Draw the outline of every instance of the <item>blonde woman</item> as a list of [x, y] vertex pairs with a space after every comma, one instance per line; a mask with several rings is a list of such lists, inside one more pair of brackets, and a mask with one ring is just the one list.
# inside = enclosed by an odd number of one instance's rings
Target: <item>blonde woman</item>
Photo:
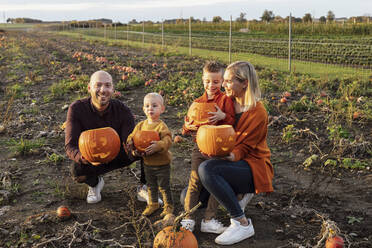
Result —
[[228, 96], [232, 97], [234, 103], [235, 113], [235, 122], [234, 126], [237, 136], [235, 147], [229, 155], [223, 159], [218, 159], [214, 158], [206, 161], [201, 164], [198, 170], [199, 176], [203, 185], [217, 200], [222, 205], [226, 208], [230, 215], [231, 219], [231, 225], [221, 234], [215, 240], [216, 244], [227, 245], [237, 243], [254, 235], [254, 230], [251, 219], [247, 218], [243, 212], [245, 206], [241, 206], [236, 194], [245, 194], [246, 202], [250, 200], [252, 193], [257, 193], [272, 192], [273, 167], [270, 161], [270, 151], [266, 142], [267, 134], [268, 115], [263, 105], [260, 101], [261, 94], [255, 69], [249, 62], [238, 61], [228, 66], [224, 74], [224, 79], [223, 86]]

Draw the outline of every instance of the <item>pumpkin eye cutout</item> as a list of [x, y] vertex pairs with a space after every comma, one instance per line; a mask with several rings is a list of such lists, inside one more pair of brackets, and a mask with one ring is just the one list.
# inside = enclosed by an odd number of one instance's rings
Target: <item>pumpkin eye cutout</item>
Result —
[[135, 133], [133, 137], [133, 141], [134, 145], [138, 151], [143, 152], [145, 152], [145, 149], [149, 146], [150, 146], [152, 141], [159, 141], [160, 139], [158, 132], [151, 130], [140, 130]]
[[236, 137], [235, 131], [231, 125], [221, 125], [217, 126], [213, 125], [204, 125], [198, 128], [196, 137], [196, 141], [199, 148], [201, 152], [206, 154], [210, 156], [225, 156], [229, 154], [233, 149], [235, 145]]
[[[107, 163], [113, 160], [118, 154], [120, 150], [120, 137], [114, 129], [110, 127], [101, 128], [88, 130], [81, 133], [79, 139], [78, 145], [81, 153], [84, 158], [91, 163]], [[110, 140], [110, 142], [107, 141]]]

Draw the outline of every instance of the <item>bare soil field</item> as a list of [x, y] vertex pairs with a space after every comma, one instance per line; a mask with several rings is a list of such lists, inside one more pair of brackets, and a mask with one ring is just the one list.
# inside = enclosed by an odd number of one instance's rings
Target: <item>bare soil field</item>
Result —
[[[186, 57], [175, 54], [160, 54], [156, 51], [143, 51], [96, 42], [74, 39], [47, 33], [9, 32], [0, 35], [0, 117], [0, 181], [0, 247], [150, 247], [160, 227], [152, 225], [159, 219], [158, 213], [148, 219], [140, 216], [147, 204], [136, 199], [135, 190], [138, 184], [139, 166], [135, 165], [109, 173], [104, 176], [105, 186], [102, 192], [102, 201], [97, 204], [86, 204], [87, 187], [71, 181], [69, 170], [69, 161], [64, 151], [64, 131], [60, 128], [65, 120], [68, 106], [74, 100], [86, 96], [86, 84], [94, 71], [104, 69], [112, 74], [118, 90], [116, 96], [132, 110], [137, 122], [145, 118], [142, 109], [143, 97], [158, 80], [172, 80], [172, 76], [181, 72], [191, 78], [199, 76], [204, 60], [194, 57]], [[274, 192], [268, 195], [256, 195], [246, 208], [245, 214], [252, 219], [255, 230], [253, 237], [231, 247], [269, 248], [274, 247], [324, 247], [325, 238], [332, 230], [344, 238], [346, 247], [364, 248], [372, 247], [372, 178], [370, 165], [363, 169], [350, 169], [334, 166], [325, 166], [319, 162], [326, 151], [331, 151], [332, 145], [326, 138], [325, 114], [321, 111], [296, 113], [285, 111], [284, 105], [270, 111], [270, 118], [268, 143], [272, 151], [272, 161], [275, 169]], [[183, 142], [174, 144], [171, 149], [174, 159], [172, 163], [171, 187], [177, 215], [184, 210], [179, 200], [180, 193], [187, 185], [190, 168], [190, 156], [193, 145], [191, 137], [183, 137]], [[180, 135], [187, 103], [183, 105], [168, 105], [163, 118], [174, 135]], [[371, 143], [371, 122], [358, 122], [352, 127], [364, 138], [363, 145], [350, 147], [358, 156], [365, 158]], [[201, 247], [222, 247], [213, 243], [216, 235], [201, 233], [198, 225], [194, 233]], [[283, 129], [291, 123], [296, 123], [297, 130], [303, 130], [290, 142], [283, 141]], [[73, 215], [70, 219], [62, 221], [56, 217], [56, 209], [62, 205], [68, 206]], [[225, 225], [229, 225], [229, 216], [221, 206], [217, 216]], [[133, 68], [137, 72], [125, 72], [129, 79], [123, 78], [123, 73], [117, 65]], [[269, 100], [279, 96], [279, 92], [270, 92], [263, 96]], [[176, 96], [163, 91], [167, 100], [171, 101]], [[197, 211], [199, 224], [204, 214], [202, 209]], [[309, 160], [312, 154], [319, 154], [313, 160]]]

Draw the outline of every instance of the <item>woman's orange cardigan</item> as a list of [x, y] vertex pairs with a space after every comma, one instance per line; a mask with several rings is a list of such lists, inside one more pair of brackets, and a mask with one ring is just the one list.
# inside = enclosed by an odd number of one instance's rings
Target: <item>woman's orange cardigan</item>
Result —
[[271, 153], [266, 141], [268, 130], [267, 126], [268, 124], [268, 116], [266, 110], [261, 102], [257, 102], [255, 107], [243, 113], [236, 126], [235, 129], [237, 135], [235, 148], [232, 151], [235, 156], [235, 161], [243, 160], [247, 161], [251, 168], [252, 169], [253, 177], [256, 193], [267, 192], [273, 192], [272, 179], [274, 174], [272, 165], [270, 161], [270, 157]]

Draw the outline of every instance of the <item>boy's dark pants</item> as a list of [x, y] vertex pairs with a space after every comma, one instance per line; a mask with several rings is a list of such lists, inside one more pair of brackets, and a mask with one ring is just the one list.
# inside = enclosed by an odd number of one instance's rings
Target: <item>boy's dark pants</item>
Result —
[[170, 187], [170, 164], [158, 166], [153, 166], [144, 164], [144, 168], [145, 176], [147, 183], [148, 192], [149, 198], [150, 203], [158, 203], [158, 191], [162, 194], [164, 205], [173, 205], [172, 197]]

